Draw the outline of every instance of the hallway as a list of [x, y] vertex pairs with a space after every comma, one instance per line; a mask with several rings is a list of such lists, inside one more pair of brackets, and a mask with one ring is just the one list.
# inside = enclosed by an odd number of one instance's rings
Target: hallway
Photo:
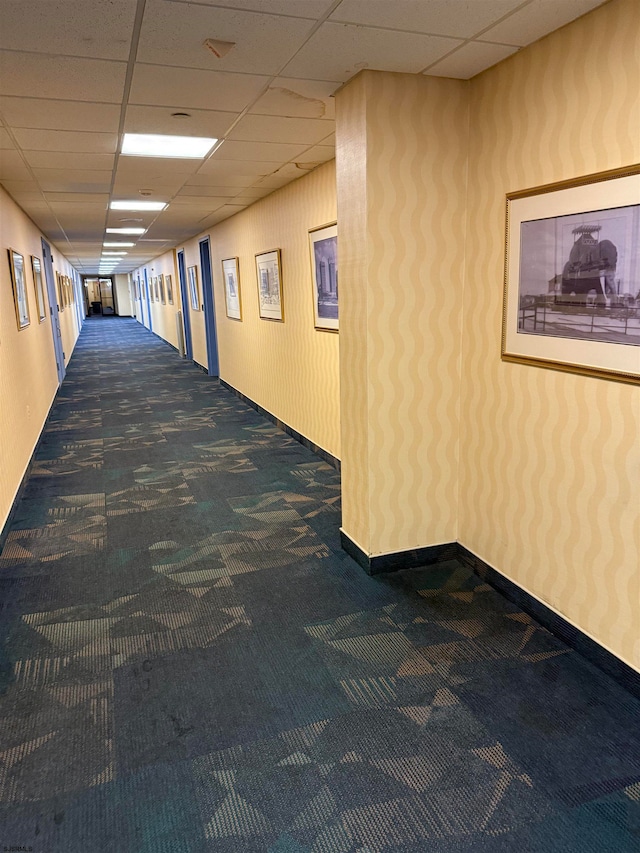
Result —
[[0, 842], [43, 852], [387, 853], [472, 853], [630, 853], [640, 846], [640, 703], [456, 561], [371, 579], [340, 548], [340, 484], [337, 472], [131, 319], [87, 319], [38, 449], [0, 561]]

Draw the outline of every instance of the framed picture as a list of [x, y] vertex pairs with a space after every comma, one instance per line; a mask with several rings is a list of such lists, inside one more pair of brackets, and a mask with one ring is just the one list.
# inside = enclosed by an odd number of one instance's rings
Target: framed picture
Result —
[[316, 329], [338, 331], [338, 283], [337, 260], [337, 223], [309, 231], [311, 265], [313, 285], [314, 317], [314, 324]]
[[502, 345], [502, 360], [640, 384], [640, 164], [507, 195], [505, 276]]
[[281, 253], [279, 249], [255, 255], [256, 261], [259, 307], [259, 316], [264, 319], [283, 321], [284, 317], [283, 312], [281, 265]]
[[162, 274], [158, 276], [158, 285], [160, 297], [161, 304], [166, 304], [165, 290], [164, 283], [164, 277]]
[[239, 266], [238, 257], [222, 260], [222, 265], [227, 316], [232, 319], [242, 320], [241, 311], [240, 281], [239, 276]]
[[188, 288], [190, 305], [193, 310], [200, 310], [200, 301], [197, 268], [195, 265], [187, 268]]
[[155, 284], [154, 277], [149, 276], [148, 282], [149, 296], [149, 302], [155, 302], [154, 289]]
[[172, 277], [171, 275], [165, 275], [165, 279], [167, 302], [170, 304], [174, 304]]
[[36, 298], [37, 311], [40, 324], [46, 319], [46, 308], [41, 260], [35, 256], [31, 256], [31, 260]]
[[160, 301], [160, 294], [158, 276], [154, 276], [153, 280], [154, 284], [154, 293], [155, 301], [159, 303]]
[[30, 324], [30, 318], [24, 261], [24, 256], [9, 247], [8, 254], [11, 278], [18, 329], [20, 330], [26, 327]]
[[58, 307], [60, 312], [64, 311], [65, 306], [64, 297], [64, 290], [63, 277], [61, 273], [56, 272], [57, 295], [58, 297]]
[[67, 276], [66, 279], [68, 298], [68, 305], [75, 303], [75, 297], [73, 285], [73, 282], [71, 278]]

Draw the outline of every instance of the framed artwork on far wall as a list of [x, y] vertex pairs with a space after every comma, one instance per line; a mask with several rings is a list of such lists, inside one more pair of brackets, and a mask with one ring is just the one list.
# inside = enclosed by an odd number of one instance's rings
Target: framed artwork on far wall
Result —
[[167, 301], [170, 305], [174, 303], [173, 290], [172, 277], [169, 273], [169, 275], [165, 275], [165, 280]]
[[238, 320], [242, 321], [239, 269], [239, 262], [237, 257], [222, 260], [226, 310], [227, 316], [232, 319]]
[[338, 322], [338, 279], [337, 256], [337, 223], [309, 231], [310, 251], [313, 286], [314, 316], [315, 329], [337, 331], [339, 327]]
[[23, 255], [10, 248], [8, 248], [8, 255], [18, 331], [30, 325], [30, 317], [26, 281], [26, 275]]
[[63, 277], [61, 273], [57, 272], [56, 273], [57, 294], [58, 300], [58, 307], [60, 312], [64, 311], [65, 306], [64, 297], [64, 290]]
[[640, 384], [640, 163], [628, 167], [508, 194], [506, 201], [506, 241], [502, 347], [502, 360], [636, 384]]
[[153, 280], [154, 284], [154, 292], [155, 300], [158, 304], [160, 301], [160, 296], [158, 276], [154, 276]]
[[256, 254], [256, 264], [259, 306], [259, 318], [280, 321], [284, 320], [282, 292], [281, 257], [280, 248], [267, 252]]
[[200, 310], [200, 299], [198, 281], [197, 266], [189, 266], [187, 270], [188, 288], [190, 305], [193, 310]]
[[41, 260], [35, 256], [31, 256], [31, 261], [34, 281], [34, 285], [36, 296], [36, 303], [39, 322], [42, 323], [46, 318], [46, 308]]
[[166, 304], [165, 290], [164, 283], [164, 277], [161, 273], [158, 277], [158, 286], [159, 290], [160, 300], [162, 304]]

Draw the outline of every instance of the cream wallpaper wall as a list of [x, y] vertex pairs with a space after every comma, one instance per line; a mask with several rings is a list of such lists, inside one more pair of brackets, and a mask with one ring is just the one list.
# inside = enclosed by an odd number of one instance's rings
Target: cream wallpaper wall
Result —
[[[335, 457], [340, 457], [340, 437], [338, 333], [315, 330], [308, 230], [336, 221], [335, 161], [331, 161], [213, 228], [210, 235], [221, 378]], [[284, 323], [259, 318], [255, 254], [281, 248], [283, 289]], [[242, 321], [227, 318], [222, 281], [222, 259], [239, 257]], [[200, 361], [205, 365], [204, 319], [201, 312], [196, 312], [196, 318], [192, 317], [192, 328], [200, 330]], [[196, 239], [186, 246], [186, 257], [196, 259], [198, 247]]]
[[[169, 342], [175, 347], [178, 347], [176, 320], [176, 313], [181, 309], [180, 294], [173, 250], [156, 258], [151, 262], [132, 273], [132, 281], [140, 277], [140, 290], [145, 296], [144, 300], [134, 300], [134, 308], [136, 319], [146, 325], [148, 324], [148, 309], [150, 308], [153, 332]], [[159, 301], [146, 301], [146, 293], [144, 282], [144, 274], [146, 270], [149, 284], [149, 292], [152, 292], [153, 278], [162, 274], [165, 278], [165, 302]], [[168, 301], [166, 289], [166, 275], [172, 276], [173, 304]]]
[[471, 81], [470, 163], [463, 342], [460, 504], [460, 540], [472, 551], [552, 607], [636, 668], [640, 667], [640, 391], [639, 387], [506, 363], [500, 360], [505, 193], [640, 161], [640, 4], [635, 0], [614, 0]]
[[[200, 265], [199, 240], [208, 235], [210, 244], [221, 378], [332, 455], [340, 458], [340, 434], [338, 334], [315, 330], [308, 230], [336, 221], [335, 164], [333, 160], [177, 248], [184, 249], [185, 267], [196, 265], [202, 306], [202, 274]], [[259, 318], [255, 254], [277, 248], [282, 252], [284, 323]], [[242, 321], [227, 318], [222, 279], [222, 259], [239, 257]], [[175, 312], [179, 307], [177, 268], [174, 276], [175, 306], [161, 306], [152, 302], [153, 331], [175, 345]], [[194, 362], [206, 367], [208, 362], [203, 310], [190, 310]], [[161, 269], [166, 273], [174, 263], [174, 253], [166, 253], [147, 265], [148, 275]]]
[[[2, 238], [0, 262], [0, 530], [5, 523], [57, 389], [57, 376], [49, 314], [43, 322], [39, 323], [31, 262], [31, 254], [42, 260], [41, 233], [4, 190], [0, 187], [0, 218]], [[31, 321], [29, 326], [19, 331], [17, 327], [7, 253], [9, 246], [24, 256], [27, 288]], [[69, 307], [64, 313], [62, 328], [66, 360], [70, 359], [77, 337], [77, 321], [74, 321], [75, 311]], [[71, 269], [66, 260], [54, 249], [54, 255], [59, 271], [70, 274]]]
[[337, 94], [337, 156], [341, 278], [342, 351], [341, 358], [343, 453], [343, 529], [369, 555], [379, 555], [457, 539], [460, 338], [463, 302], [468, 107], [466, 82], [409, 75], [365, 72]]

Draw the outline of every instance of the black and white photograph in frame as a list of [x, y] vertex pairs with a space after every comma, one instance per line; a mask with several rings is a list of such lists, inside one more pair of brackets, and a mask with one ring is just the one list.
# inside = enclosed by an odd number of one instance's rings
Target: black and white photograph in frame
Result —
[[222, 260], [222, 265], [227, 316], [232, 319], [238, 320], [242, 320], [239, 271], [238, 257], [235, 257]]
[[337, 230], [337, 223], [309, 231], [311, 263], [313, 283], [314, 313], [314, 325], [315, 329], [337, 331], [339, 327], [338, 306]]
[[164, 283], [164, 277], [161, 273], [158, 277], [158, 284], [160, 299], [161, 304], [166, 304], [165, 290]]
[[502, 347], [502, 360], [640, 384], [640, 164], [507, 195], [507, 228]]
[[165, 275], [165, 280], [167, 300], [168, 304], [173, 304], [174, 300], [173, 296], [173, 292], [172, 275], [170, 274]]
[[24, 261], [24, 256], [9, 247], [8, 254], [14, 300], [18, 329], [21, 330], [30, 324], [30, 318]]
[[187, 271], [188, 289], [190, 304], [192, 310], [200, 310], [200, 300], [198, 282], [197, 268], [195, 265], [188, 267]]
[[281, 321], [284, 319], [283, 311], [281, 265], [281, 254], [279, 249], [256, 255], [256, 263], [259, 305], [259, 318]]
[[41, 260], [37, 257], [32, 255], [31, 260], [36, 297], [37, 311], [40, 324], [46, 319], [46, 308]]

